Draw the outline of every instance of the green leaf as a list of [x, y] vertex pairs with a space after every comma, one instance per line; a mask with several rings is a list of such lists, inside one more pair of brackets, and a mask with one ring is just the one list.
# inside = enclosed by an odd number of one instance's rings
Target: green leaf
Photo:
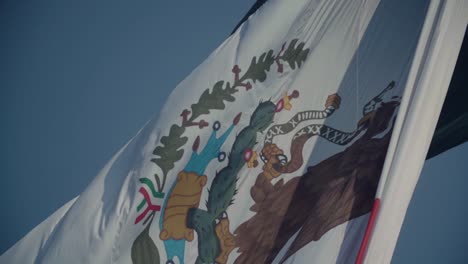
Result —
[[131, 258], [133, 264], [145, 264], [149, 263], [154, 264], [160, 264], [160, 257], [158, 249], [155, 244], [151, 238], [149, 234], [149, 229], [152, 224], [148, 224], [141, 234], [136, 238], [132, 245], [131, 252]]
[[267, 73], [270, 69], [271, 65], [274, 63], [275, 59], [273, 55], [273, 50], [269, 50], [268, 52], [264, 52], [257, 60], [257, 57], [253, 57], [249, 67], [243, 76], [239, 81], [242, 82], [249, 79], [253, 81], [255, 83], [256, 81], [263, 82], [266, 80], [267, 76], [266, 71]]
[[297, 65], [298, 69], [307, 58], [309, 51], [309, 49], [304, 49], [305, 43], [303, 42], [299, 43], [296, 48], [296, 44], [298, 41], [298, 39], [293, 39], [290, 43], [288, 47], [284, 52], [279, 58], [287, 62], [291, 68], [291, 69], [295, 70]]
[[158, 146], [154, 149], [153, 154], [160, 157], [151, 159], [151, 161], [158, 165], [166, 176], [170, 170], [174, 168], [174, 163], [181, 159], [183, 155], [184, 151], [183, 149], [178, 150], [185, 145], [188, 139], [187, 137], [182, 137], [183, 133], [185, 132], [185, 128], [176, 125], [172, 125], [168, 136], [163, 136], [160, 141], [163, 146]]
[[198, 117], [202, 115], [209, 114], [211, 110], [221, 110], [225, 109], [225, 101], [230, 102], [235, 101], [235, 97], [231, 96], [238, 90], [234, 88], [231, 88], [229, 83], [226, 83], [226, 88], [223, 89], [224, 81], [218, 81], [214, 86], [210, 94], [209, 88], [205, 90], [200, 97], [197, 103], [191, 105], [192, 113], [190, 120], [193, 121]]

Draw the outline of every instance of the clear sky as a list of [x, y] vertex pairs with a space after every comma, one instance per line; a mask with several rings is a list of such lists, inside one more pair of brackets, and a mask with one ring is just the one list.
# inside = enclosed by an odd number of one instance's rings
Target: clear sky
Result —
[[[1, 150], [0, 221], [0, 254], [66, 202], [78, 195], [118, 149], [124, 145], [151, 117], [157, 114], [171, 90], [215, 49], [228, 35], [253, 2], [253, 0], [213, 1], [154, 1], [86, 0], [74, 1], [52, 0], [1, 0], [0, 5], [0, 136]], [[398, 243], [393, 263], [467, 263], [468, 230], [464, 225], [468, 216], [468, 208], [463, 192], [468, 183], [467, 176], [459, 171], [468, 171], [467, 158], [468, 148], [466, 144], [446, 154], [428, 162], [417, 189]]]

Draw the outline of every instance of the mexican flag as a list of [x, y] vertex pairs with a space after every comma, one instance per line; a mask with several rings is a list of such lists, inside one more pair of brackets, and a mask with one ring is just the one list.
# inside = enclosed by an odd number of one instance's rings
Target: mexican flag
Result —
[[0, 263], [272, 263], [390, 263], [405, 213], [425, 159], [452, 74], [468, 20], [468, 4], [462, 0], [439, 1], [415, 0], [269, 0], [249, 16], [224, 43], [174, 89], [162, 111], [146, 124], [107, 164], [83, 192], [54, 213], [0, 257]]

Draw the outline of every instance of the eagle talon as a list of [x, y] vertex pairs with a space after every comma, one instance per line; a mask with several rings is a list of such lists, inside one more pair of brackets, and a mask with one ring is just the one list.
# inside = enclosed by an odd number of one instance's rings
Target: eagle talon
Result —
[[331, 107], [333, 107], [335, 109], [339, 109], [341, 102], [341, 97], [336, 93], [328, 96], [326, 101], [325, 106], [326, 108]]
[[215, 260], [216, 260], [216, 263], [224, 264], [227, 263], [228, 258], [231, 252], [236, 246], [235, 238], [233, 234], [230, 232], [229, 227], [229, 220], [226, 213], [226, 217], [222, 217], [225, 213], [224, 211], [223, 214], [220, 218], [216, 224], [215, 229], [216, 235], [218, 238], [220, 243], [221, 251]]

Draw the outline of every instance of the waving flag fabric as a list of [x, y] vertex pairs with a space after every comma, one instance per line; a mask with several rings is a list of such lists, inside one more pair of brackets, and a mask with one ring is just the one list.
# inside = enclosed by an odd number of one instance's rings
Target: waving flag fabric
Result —
[[191, 74], [174, 89], [162, 111], [152, 120], [112, 158], [81, 195], [66, 204], [0, 257], [0, 263], [352, 263], [389, 263], [407, 206], [422, 166], [453, 69], [467, 20], [466, 1], [386, 0], [269, 0], [245, 22]]

